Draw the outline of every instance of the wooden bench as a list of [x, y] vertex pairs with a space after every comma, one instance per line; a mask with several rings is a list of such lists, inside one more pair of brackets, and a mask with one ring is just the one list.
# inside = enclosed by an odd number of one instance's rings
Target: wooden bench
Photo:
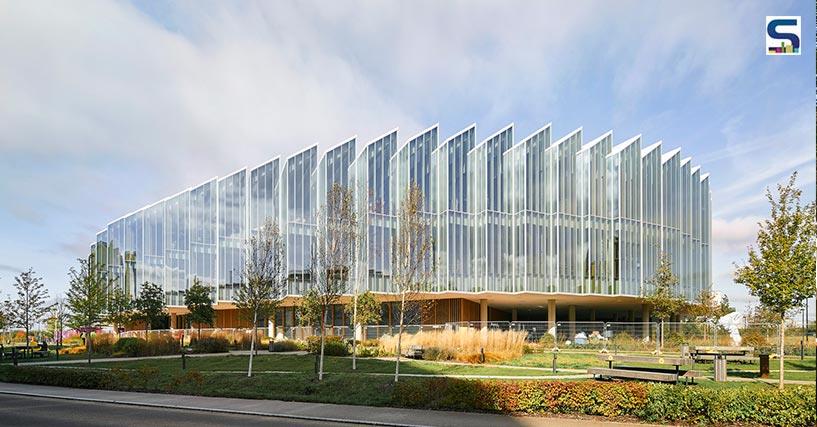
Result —
[[597, 368], [588, 368], [588, 373], [592, 374], [595, 379], [597, 375], [601, 378], [623, 378], [673, 383], [677, 383], [679, 375], [673, 372], [661, 372], [644, 370], [629, 368], [624, 369], [620, 368]]
[[[758, 360], [758, 357], [745, 355], [732, 355], [726, 354], [722, 356], [728, 361], [747, 362], [753, 362]], [[711, 354], [701, 354], [696, 356], [696, 361], [711, 361], [715, 360], [716, 356]]]

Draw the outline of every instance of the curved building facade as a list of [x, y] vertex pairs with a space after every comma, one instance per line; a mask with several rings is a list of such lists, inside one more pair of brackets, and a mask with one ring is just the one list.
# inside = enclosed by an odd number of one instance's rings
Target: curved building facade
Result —
[[[435, 280], [429, 298], [438, 300], [440, 307], [428, 322], [498, 319], [508, 320], [550, 318], [563, 309], [573, 319], [641, 320], [649, 314], [641, 308], [639, 297], [651, 292], [649, 283], [663, 252], [670, 258], [682, 295], [690, 301], [711, 285], [711, 200], [708, 176], [678, 149], [665, 150], [661, 142], [645, 145], [639, 136], [615, 143], [611, 131], [586, 143], [581, 128], [555, 140], [549, 124], [520, 139], [511, 124], [480, 140], [474, 124], [442, 140], [438, 124], [400, 141], [397, 128], [363, 145], [353, 137], [320, 154], [317, 146], [212, 179], [116, 219], [99, 232], [91, 249], [115, 285], [136, 296], [143, 282], [161, 283], [172, 315], [183, 314], [184, 293], [195, 277], [212, 287], [221, 327], [234, 323], [231, 300], [241, 281], [243, 243], [268, 217], [278, 222], [285, 237], [290, 285], [286, 306], [292, 306], [311, 284], [308, 271], [318, 209], [324, 202], [327, 189], [337, 182], [354, 190], [364, 223], [366, 279], [360, 288], [382, 294], [385, 324], [390, 320], [390, 252], [399, 203], [411, 183], [419, 187], [424, 197], [424, 212], [434, 225]], [[284, 308], [277, 318], [280, 325], [295, 324], [294, 310]], [[342, 313], [332, 315], [335, 324], [349, 324]]]

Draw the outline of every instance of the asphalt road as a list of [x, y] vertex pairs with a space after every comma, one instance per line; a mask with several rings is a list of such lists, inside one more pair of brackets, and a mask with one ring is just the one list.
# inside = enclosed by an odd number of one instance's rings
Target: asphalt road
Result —
[[45, 427], [76, 426], [117, 426], [121, 427], [140, 426], [193, 426], [198, 427], [231, 425], [250, 426], [282, 426], [323, 427], [337, 424], [326, 422], [258, 416], [223, 414], [198, 411], [192, 411], [77, 401], [3, 394], [0, 398], [0, 426], [41, 426]]

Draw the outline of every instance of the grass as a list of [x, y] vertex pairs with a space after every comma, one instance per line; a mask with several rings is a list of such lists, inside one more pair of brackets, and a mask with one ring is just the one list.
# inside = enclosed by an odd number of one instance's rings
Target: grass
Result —
[[[439, 362], [411, 360], [402, 360], [400, 368], [401, 374], [429, 374], [507, 376], [534, 376], [553, 375], [550, 371], [520, 367], [500, 367], [473, 365], [463, 365]], [[271, 354], [260, 353], [253, 361], [253, 370], [257, 372], [272, 371], [310, 374], [314, 373], [315, 356]], [[203, 372], [224, 371], [247, 372], [248, 356], [228, 355], [230, 356], [208, 356], [187, 358], [187, 367]], [[117, 361], [92, 363], [93, 368], [114, 368], [127, 369], [156, 368], [163, 372], [181, 370], [181, 362], [179, 358], [165, 359], [145, 359], [133, 361]], [[357, 362], [357, 373], [393, 374], [394, 370], [394, 362], [389, 360], [366, 358], [359, 358]], [[325, 371], [330, 374], [352, 374], [351, 359], [347, 357], [335, 357], [327, 356], [324, 361]], [[86, 365], [79, 363], [67, 365], [81, 367]]]

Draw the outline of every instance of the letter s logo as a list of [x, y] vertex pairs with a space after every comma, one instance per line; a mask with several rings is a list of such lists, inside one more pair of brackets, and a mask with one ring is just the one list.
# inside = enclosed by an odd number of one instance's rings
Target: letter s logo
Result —
[[774, 19], [769, 22], [767, 26], [767, 34], [774, 39], [780, 40], [782, 39], [789, 40], [794, 48], [799, 50], [800, 42], [799, 36], [793, 33], [779, 32], [775, 29], [779, 26], [798, 26], [798, 19]]

